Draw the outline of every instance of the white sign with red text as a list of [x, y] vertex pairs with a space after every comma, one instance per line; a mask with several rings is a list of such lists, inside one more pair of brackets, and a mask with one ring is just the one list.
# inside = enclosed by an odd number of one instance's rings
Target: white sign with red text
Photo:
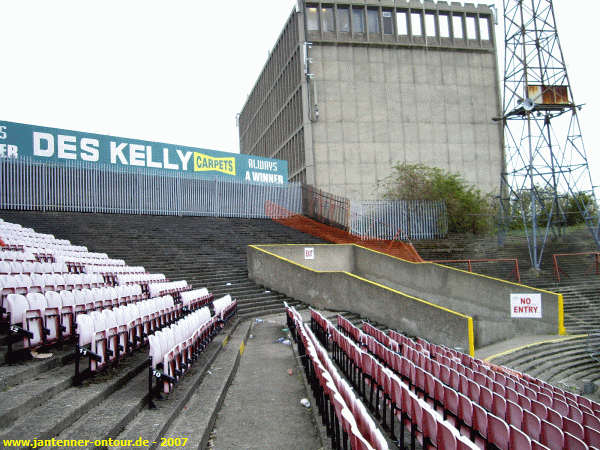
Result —
[[526, 294], [511, 294], [510, 301], [511, 299], [511, 318], [542, 318], [542, 301], [541, 294], [536, 294], [528, 293]]
[[307, 260], [314, 260], [315, 258], [314, 252], [314, 248], [304, 248], [304, 259]]

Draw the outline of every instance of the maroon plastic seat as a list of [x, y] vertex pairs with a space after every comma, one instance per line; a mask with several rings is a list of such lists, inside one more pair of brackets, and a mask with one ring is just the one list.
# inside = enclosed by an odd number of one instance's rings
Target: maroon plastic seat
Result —
[[448, 426], [443, 422], [438, 422], [437, 425], [437, 442], [436, 442], [438, 450], [457, 450], [457, 441], [455, 436]]
[[479, 404], [484, 408], [489, 411], [492, 411], [493, 396], [491, 391], [487, 388], [481, 385], [480, 389]]
[[433, 413], [426, 408], [422, 408], [422, 425], [423, 447], [425, 449], [429, 448], [428, 445], [437, 445], [437, 420]]
[[547, 416], [546, 420], [551, 423], [555, 425], [560, 429], [564, 428], [563, 427], [563, 418], [558, 412], [551, 408], [547, 408]]
[[513, 389], [509, 387], [505, 387], [506, 397], [506, 399], [512, 401], [516, 403], [518, 402], [518, 393]]
[[434, 379], [435, 387], [435, 402], [441, 406], [444, 407], [444, 401], [445, 401], [444, 397], [445, 393], [443, 384], [438, 378]]
[[473, 405], [470, 399], [459, 392], [458, 397], [459, 402], [458, 407], [458, 415], [459, 421], [467, 427], [472, 428], [473, 424]]
[[531, 446], [532, 450], [551, 450], [550, 448], [544, 445], [537, 441], [533, 440], [532, 439]]
[[567, 417], [563, 417], [563, 432], [568, 433], [580, 439], [585, 439], [583, 426], [579, 423]]
[[561, 429], [555, 425], [545, 420], [542, 420], [541, 425], [541, 429], [540, 442], [545, 445], [553, 449], [562, 449], [564, 446], [564, 435]]
[[541, 430], [541, 419], [531, 412], [527, 410], [523, 410], [523, 415], [522, 430], [533, 440], [539, 441]]
[[506, 411], [507, 407], [506, 403], [506, 399], [495, 392], [494, 391], [492, 402], [492, 413], [503, 420], [505, 420], [506, 416]]
[[[487, 440], [488, 432], [488, 414], [486, 410], [479, 405], [473, 402], [473, 431], [483, 438]], [[474, 434], [471, 436], [474, 437]]]
[[569, 411], [569, 407], [567, 403], [566, 402], [559, 399], [555, 397], [552, 400], [552, 408], [564, 417], [568, 417]]
[[589, 447], [586, 445], [584, 441], [567, 432], [568, 433], [564, 433], [564, 446], [565, 450], [588, 450]]
[[510, 435], [509, 428], [505, 421], [493, 414], [488, 414], [488, 436], [487, 438], [488, 442], [493, 444], [501, 450], [509, 450], [509, 445]]
[[600, 448], [600, 432], [592, 428], [585, 426], [584, 427], [584, 433], [585, 441], [589, 447], [590, 446]]
[[552, 398], [548, 395], [545, 393], [540, 392], [538, 395], [537, 401], [538, 401], [543, 404], [547, 407], [551, 407], [552, 405]]
[[458, 418], [458, 406], [459, 402], [458, 398], [458, 394], [455, 390], [448, 386], [444, 386], [444, 419], [446, 419], [448, 413], [452, 415], [453, 417]]
[[504, 386], [496, 381], [494, 381], [492, 387], [493, 392], [498, 394], [503, 397], [507, 396], [506, 395], [506, 390]]
[[595, 416], [589, 413], [584, 412], [583, 415], [583, 425], [596, 430], [596, 431], [600, 431], [600, 419], [599, 419]]
[[469, 386], [468, 395], [467, 395], [473, 402], [478, 403], [479, 403], [480, 391], [480, 386], [473, 380], [469, 380]]
[[531, 440], [523, 431], [511, 425], [509, 426], [510, 432], [509, 446], [511, 450], [515, 449], [518, 450], [527, 450], [531, 449]]
[[535, 400], [531, 400], [531, 411], [542, 420], [545, 420], [547, 417], [547, 410], [546, 406], [542, 404], [542, 403]]
[[506, 419], [507, 423], [514, 426], [520, 430], [522, 425], [523, 417], [523, 409], [517, 404], [509, 400], [507, 402]]

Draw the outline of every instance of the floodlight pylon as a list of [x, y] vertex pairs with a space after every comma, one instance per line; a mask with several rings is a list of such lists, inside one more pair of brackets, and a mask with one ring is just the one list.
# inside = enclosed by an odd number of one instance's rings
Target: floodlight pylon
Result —
[[599, 214], [593, 181], [590, 172], [578, 116], [581, 106], [575, 103], [558, 34], [552, 0], [503, 0], [505, 43], [503, 114], [505, 163], [501, 179], [501, 209], [505, 228], [518, 215], [526, 233], [532, 267], [540, 271], [543, 253], [549, 238], [561, 235], [565, 226], [576, 221], [575, 216], [582, 217], [596, 244], [600, 249]]

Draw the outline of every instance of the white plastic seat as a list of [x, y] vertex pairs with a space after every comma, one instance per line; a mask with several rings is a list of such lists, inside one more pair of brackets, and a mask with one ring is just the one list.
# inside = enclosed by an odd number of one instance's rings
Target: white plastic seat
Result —
[[30, 276], [31, 284], [30, 291], [43, 293], [45, 289], [44, 290], [46, 283], [47, 280], [45, 276], [39, 273], [32, 273]]
[[92, 319], [89, 315], [85, 314], [80, 314], [76, 320], [78, 335], [78, 345], [81, 347], [90, 346], [91, 350], [91, 345], [94, 338], [95, 331], [94, 327], [94, 323]]
[[67, 297], [66, 304], [63, 304], [63, 298], [58, 292], [52, 291], [46, 291], [45, 295], [47, 303], [47, 308], [56, 308], [59, 315], [59, 322], [62, 327], [62, 331], [58, 334], [64, 339], [71, 336], [73, 327], [73, 303], [69, 303], [69, 298], [72, 300], [72, 295], [71, 297]]
[[61, 336], [61, 325], [62, 321], [61, 310], [62, 304], [59, 296], [55, 291], [50, 291], [43, 297], [46, 304], [46, 307], [44, 311], [44, 321], [45, 327], [48, 332], [45, 338], [45, 343], [52, 343], [58, 341]]
[[1, 260], [0, 263], [0, 275], [5, 275], [12, 274], [11, 265], [8, 261]]
[[19, 274], [23, 272], [22, 263], [17, 261], [12, 261], [10, 264], [10, 269], [12, 274]]
[[24, 321], [26, 312], [29, 307], [26, 297], [20, 294], [8, 294], [6, 300], [6, 305], [7, 313], [10, 318], [10, 325], [21, 325], [25, 330], [25, 325]]
[[35, 263], [26, 261], [22, 263], [22, 269], [21, 273], [27, 274], [32, 275], [30, 274], [35, 273]]
[[91, 370], [95, 371], [103, 367], [107, 363], [108, 359], [107, 348], [108, 350], [108, 337], [107, 328], [103, 314], [97, 311], [93, 311], [88, 315], [92, 318], [94, 325], [94, 332], [95, 332], [91, 347], [93, 352], [100, 356], [101, 360], [97, 362], [92, 359], [91, 366]]
[[120, 345], [119, 340], [119, 326], [117, 320], [116, 314], [111, 310], [106, 309], [102, 311], [102, 315], [105, 323], [107, 336], [107, 345], [109, 350], [110, 350], [108, 358], [111, 362], [117, 359], [120, 353], [118, 347]]
[[25, 316], [26, 329], [32, 333], [33, 333], [33, 337], [29, 339], [29, 343], [30, 347], [36, 347], [42, 345], [45, 341], [45, 336], [44, 332], [45, 328], [45, 310], [47, 306], [46, 300], [43, 294], [37, 293], [27, 293], [26, 298], [29, 306]]

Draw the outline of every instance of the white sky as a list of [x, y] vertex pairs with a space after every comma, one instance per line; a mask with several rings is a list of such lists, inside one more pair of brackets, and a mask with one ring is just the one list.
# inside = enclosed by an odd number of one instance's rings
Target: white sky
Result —
[[[238, 152], [238, 136], [235, 120], [267, 59], [268, 54], [295, 4], [295, 0], [216, 1], [192, 0], [105, 0], [96, 2], [77, 0], [0, 0], [0, 120], [18, 122], [226, 151]], [[596, 150], [600, 142], [600, 91], [597, 80], [599, 65], [592, 36], [600, 18], [600, 2], [596, 0], [554, 0], [560, 36], [576, 101], [586, 105], [580, 116], [584, 139], [593, 176], [600, 173], [600, 156]], [[498, 45], [502, 46], [503, 37], [501, 29], [497, 27]], [[500, 16], [502, 12], [501, 0], [495, 0]]]

